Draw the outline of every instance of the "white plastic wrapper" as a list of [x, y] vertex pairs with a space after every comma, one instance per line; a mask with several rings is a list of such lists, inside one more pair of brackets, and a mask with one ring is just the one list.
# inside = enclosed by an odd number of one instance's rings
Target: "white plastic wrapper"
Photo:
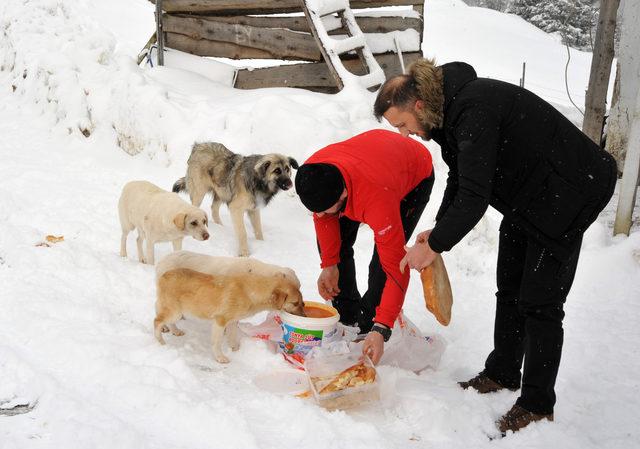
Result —
[[[391, 338], [385, 343], [383, 355], [378, 365], [388, 365], [397, 367], [418, 373], [428, 368], [435, 369], [438, 367], [442, 355], [446, 347], [446, 342], [440, 335], [436, 334], [424, 336], [418, 328], [408, 319], [401, 313], [395, 322]], [[362, 341], [359, 341], [350, 343], [350, 348], [352, 352], [361, 352], [362, 348]]]
[[[428, 368], [436, 369], [440, 362], [441, 357], [446, 347], [446, 341], [438, 334], [424, 336], [420, 330], [408, 319], [401, 313], [395, 323], [390, 340], [385, 343], [383, 356], [378, 365], [385, 365], [394, 366], [418, 373]], [[358, 334], [359, 330], [357, 327], [345, 326], [338, 322], [338, 331], [335, 338], [330, 341], [312, 349], [307, 358], [321, 357], [333, 354], [356, 353], [361, 355], [363, 334]], [[282, 329], [274, 317], [274, 312], [268, 314], [265, 321], [257, 325], [253, 325], [246, 323], [240, 323], [241, 330], [250, 337], [262, 339], [268, 342], [271, 349], [277, 351], [277, 345], [282, 339]]]

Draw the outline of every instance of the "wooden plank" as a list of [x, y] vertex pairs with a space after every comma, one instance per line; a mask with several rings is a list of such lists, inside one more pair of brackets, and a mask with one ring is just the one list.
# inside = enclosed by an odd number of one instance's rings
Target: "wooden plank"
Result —
[[167, 32], [165, 34], [166, 38], [165, 43], [167, 47], [200, 56], [223, 57], [233, 59], [271, 59], [272, 55], [266, 51], [225, 42], [219, 42], [202, 39], [194, 39], [185, 35]]
[[[259, 14], [301, 12], [302, 8], [298, 0], [163, 0], [163, 10], [167, 12], [181, 12], [199, 14], [205, 14], [214, 13], [224, 15]], [[371, 8], [387, 6], [406, 6], [419, 4], [423, 4], [423, 1], [413, 0], [353, 0], [349, 2], [352, 9]], [[150, 2], [155, 3], [155, 0], [149, 0]]]
[[262, 28], [238, 24], [225, 23], [193, 17], [178, 17], [171, 15], [166, 15], [163, 19], [163, 25], [166, 32], [183, 34], [193, 39], [232, 43], [241, 46], [262, 50], [270, 54], [272, 58], [316, 61], [320, 61], [322, 56], [316, 42], [310, 34], [281, 29]]
[[[320, 63], [298, 64], [248, 70], [238, 70], [235, 88], [248, 89], [274, 87], [293, 87], [333, 93], [338, 91], [337, 87], [325, 62]], [[388, 78], [402, 73], [398, 56], [394, 53], [375, 56]], [[344, 61], [345, 67], [354, 74], [360, 75], [365, 74], [359, 59]], [[406, 66], [422, 56], [420, 52], [404, 53], [404, 61]]]
[[[284, 17], [272, 16], [199, 16], [204, 21], [210, 21], [243, 25], [255, 27], [272, 28], [283, 28], [300, 32], [311, 33], [305, 16], [288, 16]], [[356, 16], [356, 21], [361, 29], [365, 33], [385, 33], [395, 31], [403, 31], [409, 29], [414, 29], [420, 33], [422, 29], [422, 20], [415, 18], [389, 17], [368, 17]], [[342, 30], [334, 30], [328, 33], [331, 35], [346, 34]], [[170, 14], [175, 17], [184, 17], [189, 18], [194, 16], [175, 14]], [[165, 13], [165, 17], [169, 14]]]

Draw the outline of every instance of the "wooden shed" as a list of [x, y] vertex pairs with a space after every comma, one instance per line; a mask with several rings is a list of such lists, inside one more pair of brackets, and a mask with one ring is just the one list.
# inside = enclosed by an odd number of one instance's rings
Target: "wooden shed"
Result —
[[[402, 73], [405, 65], [420, 57], [423, 32], [423, 1], [412, 0], [256, 0], [149, 0], [156, 4], [157, 40], [158, 48], [167, 47], [200, 56], [237, 59], [259, 59], [286, 60], [295, 62], [270, 67], [238, 69], [233, 86], [243, 89], [270, 87], [295, 87], [324, 92], [338, 92], [343, 86], [334, 65], [340, 65], [353, 75], [366, 75], [377, 62], [387, 78]], [[350, 39], [356, 41], [353, 48], [345, 47], [336, 58], [330, 58], [332, 42]], [[355, 18], [356, 32], [362, 32], [364, 39], [355, 39], [349, 17]], [[372, 58], [367, 61], [366, 53], [374, 54]], [[391, 6], [399, 8], [382, 8]]]

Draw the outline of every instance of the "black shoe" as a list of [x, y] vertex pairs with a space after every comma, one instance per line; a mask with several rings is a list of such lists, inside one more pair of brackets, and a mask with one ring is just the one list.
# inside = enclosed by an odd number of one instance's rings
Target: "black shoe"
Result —
[[512, 388], [506, 387], [491, 379], [483, 371], [471, 379], [467, 381], [457, 382], [465, 390], [471, 387], [477, 391], [481, 394], [484, 394], [494, 392], [505, 389], [505, 388], [511, 391], [515, 391], [519, 388]]

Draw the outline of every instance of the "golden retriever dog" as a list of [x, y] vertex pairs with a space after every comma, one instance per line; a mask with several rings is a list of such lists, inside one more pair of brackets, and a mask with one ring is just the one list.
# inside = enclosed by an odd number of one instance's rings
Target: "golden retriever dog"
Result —
[[292, 186], [291, 169], [298, 169], [298, 162], [293, 158], [275, 153], [244, 156], [234, 153], [220, 143], [208, 142], [194, 144], [188, 161], [187, 175], [173, 184], [173, 192], [188, 191], [192, 204], [199, 207], [208, 191], [214, 196], [211, 208], [212, 219], [218, 224], [222, 224], [219, 213], [220, 206], [224, 202], [229, 208], [239, 247], [238, 252], [239, 256], [249, 256], [249, 251], [244, 216], [245, 211], [249, 217], [256, 239], [263, 240], [260, 212], [260, 208], [267, 205], [280, 190], [289, 190]]
[[162, 334], [165, 325], [173, 335], [180, 336], [185, 334], [174, 324], [184, 316], [191, 316], [212, 321], [211, 341], [215, 359], [220, 363], [228, 363], [229, 359], [224, 355], [222, 348], [225, 332], [230, 347], [234, 351], [239, 350], [238, 321], [262, 311], [271, 310], [283, 310], [290, 313], [304, 316], [304, 306], [298, 279], [292, 269], [268, 264], [249, 258], [217, 257], [209, 256], [186, 251], [177, 251], [163, 258], [156, 267], [157, 295], [154, 329], [155, 336], [161, 344], [165, 344]]
[[[136, 241], [139, 261], [143, 263], [154, 264], [154, 243], [172, 241], [174, 251], [180, 250], [182, 246], [182, 241], [185, 236], [191, 236], [197, 240], [203, 241], [209, 238], [207, 217], [205, 212], [181, 199], [178, 194], [166, 191], [147, 181], [132, 181], [125, 185], [119, 200], [118, 209], [122, 231], [120, 256], [127, 257], [126, 243], [128, 235], [133, 229], [138, 229], [138, 236]], [[146, 241], [146, 256], [143, 250], [143, 241]]]

